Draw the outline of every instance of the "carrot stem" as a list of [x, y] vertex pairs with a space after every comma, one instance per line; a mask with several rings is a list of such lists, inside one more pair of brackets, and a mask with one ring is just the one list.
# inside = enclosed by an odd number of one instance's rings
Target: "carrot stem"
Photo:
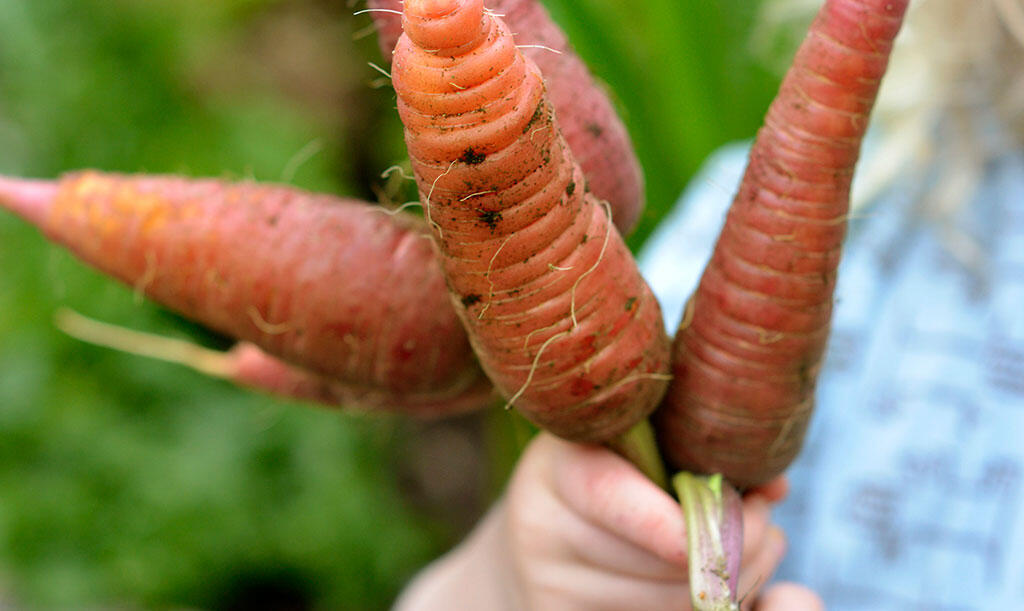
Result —
[[649, 421], [646, 417], [625, 432], [607, 443], [608, 447], [632, 463], [653, 482], [663, 489], [668, 490], [668, 479], [664, 464], [658, 449], [655, 438], [654, 430]]
[[738, 516], [735, 511], [738, 498], [725, 488], [726, 484], [720, 474], [709, 476], [699, 476], [686, 472], [681, 472], [673, 477], [673, 485], [677, 492], [686, 521], [687, 529], [690, 586], [692, 607], [696, 611], [731, 611], [738, 610], [736, 587], [740, 548], [742, 537], [735, 537]]

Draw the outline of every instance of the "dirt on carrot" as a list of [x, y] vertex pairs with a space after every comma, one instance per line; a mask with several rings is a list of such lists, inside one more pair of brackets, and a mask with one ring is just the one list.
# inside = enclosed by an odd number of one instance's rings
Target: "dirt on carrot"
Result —
[[647, 416], [663, 394], [667, 378], [668, 346], [656, 301], [610, 219], [611, 212], [592, 195], [571, 186], [587, 181], [553, 119], [539, 69], [518, 50], [507, 25], [476, 0], [427, 3], [405, 0], [404, 33], [394, 53], [392, 75], [412, 163], [456, 307], [485, 370], [501, 392], [533, 422], [564, 437], [577, 440], [607, 441]]
[[851, 180], [868, 120], [894, 39], [900, 27], [908, 0], [828, 0], [821, 10], [781, 86], [750, 153], [749, 164], [710, 261], [676, 335], [673, 350], [673, 380], [667, 396], [655, 419], [663, 452], [674, 467], [706, 473], [722, 473], [739, 487], [757, 486], [782, 473], [800, 450], [813, 408], [815, 383], [827, 339], [838, 263], [848, 215]]

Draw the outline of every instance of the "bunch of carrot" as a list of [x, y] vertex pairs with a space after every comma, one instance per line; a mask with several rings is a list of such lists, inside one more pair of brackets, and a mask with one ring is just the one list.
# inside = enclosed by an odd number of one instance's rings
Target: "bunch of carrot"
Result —
[[[660, 448], [671, 468], [720, 474], [742, 489], [762, 484], [780, 474], [798, 453], [813, 403], [813, 389], [827, 335], [852, 175], [870, 111], [908, 0], [828, 0], [810, 30], [750, 152], [750, 162], [708, 267], [670, 346], [658, 305], [619, 235], [635, 221], [642, 199], [642, 180], [625, 131], [608, 102], [535, 0], [499, 0], [492, 13], [480, 0], [405, 0], [398, 20], [396, 0], [376, 0], [382, 47], [393, 51], [393, 82], [426, 220], [390, 214], [364, 204], [268, 185], [82, 172], [53, 183], [0, 178], [0, 202], [91, 263], [177, 311], [245, 342], [224, 361], [225, 375], [255, 386], [330, 403], [342, 402], [436, 414], [486, 405], [492, 387], [533, 422], [571, 440], [613, 444], [628, 454], [637, 450], [633, 434], [653, 411]], [[536, 63], [517, 48], [517, 42], [563, 51], [532, 53]]]

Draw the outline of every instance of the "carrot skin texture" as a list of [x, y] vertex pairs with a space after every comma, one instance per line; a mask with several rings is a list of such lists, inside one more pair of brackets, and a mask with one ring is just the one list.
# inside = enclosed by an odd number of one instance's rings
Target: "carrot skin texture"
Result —
[[69, 248], [84, 261], [117, 278], [160, 303], [223, 334], [252, 343], [286, 363], [348, 389], [331, 391], [338, 396], [364, 398], [363, 406], [416, 411], [418, 405], [434, 406], [438, 400], [456, 400], [463, 391], [479, 394], [478, 386], [483, 377], [458, 319], [449, 304], [445, 285], [424, 225], [409, 217], [390, 216], [379, 209], [354, 201], [310, 194], [291, 187], [162, 176], [125, 176], [88, 171], [69, 175], [57, 182], [0, 180], [0, 203], [38, 226], [50, 239]]
[[497, 397], [491, 384], [481, 375], [470, 389], [461, 389], [449, 396], [444, 396], [437, 393], [426, 393], [424, 397], [403, 397], [400, 406], [390, 391], [378, 388], [356, 386], [339, 382], [289, 364], [268, 354], [255, 345], [247, 342], [241, 342], [223, 355], [229, 370], [229, 379], [238, 385], [283, 398], [317, 404], [327, 407], [341, 407], [358, 406], [365, 409], [400, 411], [404, 414], [423, 419], [441, 418], [478, 410], [494, 403]]
[[[421, 12], [422, 0], [405, 0], [404, 34], [395, 51], [392, 72], [412, 163], [456, 307], [482, 365], [500, 392], [536, 424], [570, 440], [601, 442], [612, 439], [649, 414], [665, 392], [669, 349], [657, 302], [603, 207], [585, 188], [585, 180], [558, 128], [537, 67], [517, 50], [507, 25], [484, 10], [480, 0], [449, 0], [453, 12], [441, 20]], [[443, 28], [443, 21], [476, 24], [475, 30]], [[444, 39], [455, 47], [438, 49], [436, 41]]]
[[706, 473], [721, 473], [740, 488], [766, 483], [785, 469], [799, 452], [812, 410], [815, 381], [827, 340], [838, 263], [849, 207], [849, 188], [868, 120], [908, 0], [827, 0], [796, 56], [750, 152], [748, 166], [710, 260], [673, 343], [673, 381], [655, 420], [663, 453], [674, 467]]
[[[595, 80], [581, 59], [576, 55], [564, 33], [551, 19], [543, 5], [536, 0], [494, 0], [488, 3], [488, 8], [501, 15], [513, 33], [518, 45], [541, 45], [522, 48], [522, 52], [537, 64], [544, 76], [550, 102], [558, 115], [562, 132], [583, 172], [591, 190], [597, 198], [608, 201], [612, 209], [614, 224], [626, 236], [634, 226], [643, 209], [645, 199], [643, 175], [628, 133], [606, 92]], [[384, 58], [390, 58], [402, 31], [401, 17], [394, 13], [374, 12], [373, 17], [378, 29], [378, 38]], [[402, 0], [370, 0], [369, 7], [402, 11]]]

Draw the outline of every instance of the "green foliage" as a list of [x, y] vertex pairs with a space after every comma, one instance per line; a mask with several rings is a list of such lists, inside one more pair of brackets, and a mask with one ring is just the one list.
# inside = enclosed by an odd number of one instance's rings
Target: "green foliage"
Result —
[[[112, 605], [225, 607], [251, 584], [306, 597], [317, 608], [384, 609], [415, 569], [450, 545], [461, 525], [427, 512], [409, 496], [401, 465], [418, 429], [401, 419], [345, 415], [259, 397], [176, 367], [81, 344], [55, 331], [52, 314], [63, 305], [124, 326], [215, 344], [220, 340], [148, 303], [47, 245], [35, 231], [0, 213], [0, 601], [10, 597], [26, 608], [75, 608]], [[285, 1], [0, 0], [0, 173], [47, 177], [78, 167], [287, 180], [305, 187], [372, 197], [371, 184], [380, 171], [403, 157], [390, 90], [368, 87], [379, 75], [364, 64], [378, 56], [370, 39], [352, 43], [353, 32], [368, 23], [343, 2]], [[752, 135], [775, 83], [743, 53], [755, 4], [742, 0], [702, 1], [550, 0], [549, 6], [598, 74], [615, 89], [646, 166], [650, 206], [634, 242], [639, 242], [667, 210], [706, 154], [725, 140]], [[485, 436], [493, 446], [493, 490], [525, 434], [502, 416]]]
[[748, 0], [649, 0], [641, 3], [628, 0], [546, 0], [548, 6], [592, 71], [611, 87], [631, 134], [645, 171], [648, 205], [637, 229], [630, 238], [631, 245], [638, 247], [672, 206], [689, 180], [712, 151], [728, 141], [750, 138], [758, 127], [778, 84], [778, 77], [768, 72], [750, 53], [748, 42], [760, 2]]

